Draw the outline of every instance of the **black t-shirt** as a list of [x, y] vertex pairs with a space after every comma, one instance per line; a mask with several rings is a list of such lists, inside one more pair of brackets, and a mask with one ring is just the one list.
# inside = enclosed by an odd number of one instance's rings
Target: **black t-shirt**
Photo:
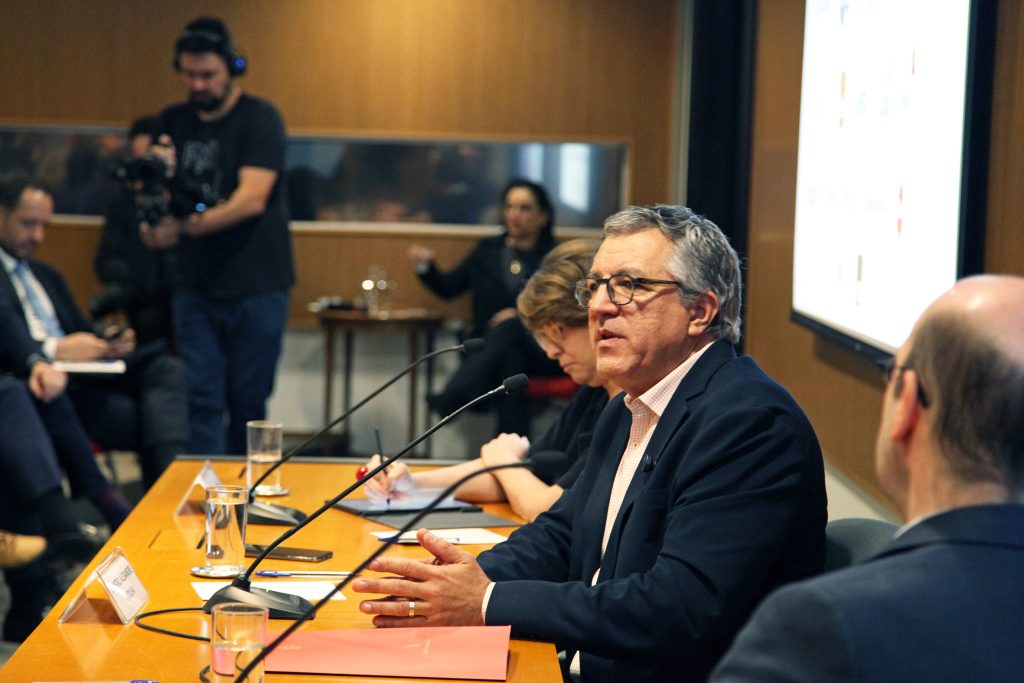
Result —
[[161, 116], [160, 132], [170, 135], [176, 148], [178, 167], [176, 173], [215, 192], [223, 201], [237, 189], [239, 168], [249, 166], [277, 171], [278, 176], [264, 212], [256, 217], [207, 236], [192, 238], [183, 236], [179, 244], [179, 284], [184, 290], [218, 300], [228, 300], [247, 295], [287, 289], [295, 282], [286, 198], [283, 183], [286, 141], [283, 121], [273, 105], [264, 100], [243, 94], [224, 119], [208, 123], [201, 121], [190, 104], [179, 104], [166, 109]]
[[529, 453], [551, 450], [565, 452], [569, 468], [554, 481], [544, 481], [548, 484], [556, 483], [564, 489], [571, 487], [582, 470], [585, 463], [585, 456], [589, 449], [597, 421], [609, 401], [608, 393], [604, 388], [583, 386], [573, 397], [570, 402], [547, 431], [531, 443]]

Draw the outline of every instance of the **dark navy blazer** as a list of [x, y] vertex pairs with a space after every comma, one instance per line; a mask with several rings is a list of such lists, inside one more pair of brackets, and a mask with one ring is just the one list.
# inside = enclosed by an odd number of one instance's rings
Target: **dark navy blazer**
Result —
[[[57, 317], [66, 335], [77, 332], [94, 332], [93, 328], [85, 318], [77, 305], [63, 276], [51, 266], [35, 260], [28, 260], [28, 266], [52, 302]], [[20, 330], [20, 334], [5, 335], [4, 339], [13, 346], [7, 353], [21, 356], [13, 360], [16, 367], [6, 369], [19, 371], [24, 371], [23, 364], [30, 353], [41, 353], [41, 343], [32, 339], [29, 333], [28, 322], [10, 276], [5, 269], [0, 268], [0, 294], [6, 305], [0, 307], [0, 324], [13, 326], [8, 331]]]
[[[731, 345], [720, 340], [708, 349], [684, 378], [661, 417], [647, 449], [653, 468], [639, 467], [627, 491], [602, 561], [600, 549], [612, 482], [629, 434], [631, 416], [621, 396], [611, 402], [596, 427], [587, 464], [578, 481], [549, 511], [479, 558], [481, 566], [495, 584], [487, 609], [487, 624], [512, 624], [514, 635], [554, 641], [568, 650], [568, 660], [580, 649], [583, 681], [683, 681], [704, 679], [760, 599], [778, 585], [822, 571], [826, 506], [821, 452], [810, 424], [790, 395], [762, 372], [750, 357], [737, 357]], [[590, 580], [600, 565], [602, 573], [596, 586]]]
[[765, 600], [716, 671], [714, 681], [830, 681], [867, 681], [990, 682], [1024, 680], [1024, 505], [991, 505], [956, 509], [923, 520], [895, 539], [883, 552], [862, 564], [782, 589]]

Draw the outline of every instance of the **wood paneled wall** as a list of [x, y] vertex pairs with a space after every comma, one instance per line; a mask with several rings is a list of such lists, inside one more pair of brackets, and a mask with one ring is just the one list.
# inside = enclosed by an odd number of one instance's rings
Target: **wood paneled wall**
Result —
[[[224, 0], [214, 10], [227, 19], [252, 59], [253, 72], [244, 85], [279, 102], [293, 131], [321, 129], [372, 132], [620, 136], [634, 142], [633, 201], [658, 201], [667, 198], [672, 1], [622, 2], [615, 0], [392, 0], [388, 2]], [[796, 161], [804, 0], [773, 0], [759, 4], [759, 17], [748, 268], [747, 349], [792, 392], [811, 417], [829, 460], [862, 486], [877, 493], [871, 461], [883, 388], [872, 365], [789, 322]], [[0, 16], [7, 40], [0, 44], [0, 61], [5, 70], [0, 119], [121, 122], [180, 95], [166, 64], [171, 40], [187, 19], [205, 9], [200, 2], [2, 1]], [[989, 271], [1024, 274], [1024, 191], [1024, 2], [1000, 0], [985, 263]], [[372, 258], [401, 276], [398, 295], [412, 304], [424, 295], [401, 264], [403, 250], [415, 235], [319, 235], [315, 232], [295, 235], [301, 283], [293, 300], [295, 308], [322, 294], [347, 294], [339, 288], [357, 281]], [[89, 263], [97, 231], [93, 227], [67, 226], [70, 241], [64, 263]], [[466, 240], [440, 234], [428, 239], [452, 262], [470, 247]]]
[[434, 137], [595, 138], [623, 140], [631, 144], [631, 202], [650, 203], [669, 198], [670, 125], [674, 61], [675, 0], [280, 0], [223, 0], [214, 4], [197, 0], [32, 0], [0, 0], [0, 57], [4, 82], [0, 92], [0, 121], [28, 123], [62, 122], [121, 124], [183, 98], [183, 90], [170, 66], [173, 42], [188, 21], [201, 14], [214, 14], [226, 20], [235, 40], [248, 54], [251, 71], [239, 82], [246, 89], [270, 99], [280, 107], [290, 131]]
[[[407, 247], [414, 242], [426, 245], [435, 250], [439, 266], [448, 269], [456, 265], [484, 234], [497, 234], [497, 228], [433, 230], [421, 227], [365, 225], [319, 225], [315, 223], [293, 223], [293, 245], [298, 282], [291, 291], [290, 323], [294, 325], [314, 325], [315, 317], [308, 309], [308, 304], [322, 296], [340, 296], [349, 300], [359, 300], [361, 282], [372, 264], [387, 270], [396, 288], [388, 302], [391, 307], [425, 307], [443, 311], [449, 319], [469, 319], [469, 297], [463, 296], [450, 301], [442, 301], [419, 283], [406, 258]], [[37, 257], [58, 267], [65, 276], [80, 306], [86, 311], [90, 298], [102, 288], [91, 267], [101, 231], [101, 220], [94, 218], [73, 219], [60, 218], [51, 223]]]
[[[873, 473], [873, 453], [883, 388], [874, 367], [869, 362], [830, 343], [788, 320], [791, 297], [793, 235], [804, 0], [774, 0], [760, 3], [752, 169], [750, 247], [747, 295], [747, 349], [775, 377], [790, 389], [811, 418], [828, 459], [859, 484], [881, 497]], [[988, 204], [986, 270], [1024, 275], [1024, 194], [1021, 190], [1024, 175], [1024, 2], [1000, 0], [997, 47]]]

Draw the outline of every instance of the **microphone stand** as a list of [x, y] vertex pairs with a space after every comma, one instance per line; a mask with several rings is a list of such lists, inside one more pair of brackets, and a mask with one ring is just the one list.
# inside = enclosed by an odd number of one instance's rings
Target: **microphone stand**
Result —
[[[202, 606], [205, 612], [211, 612], [214, 606], [226, 602], [240, 602], [268, 607], [270, 619], [296, 619], [309, 611], [312, 605], [308, 600], [294, 595], [252, 587], [250, 578], [256, 567], [276, 548], [352, 492], [363, 485], [378, 473], [412, 450], [424, 440], [464, 411], [496, 394], [523, 390], [528, 384], [528, 379], [523, 373], [508, 378], [499, 386], [476, 398], [442, 419], [396, 454], [383, 461], [365, 475], [311, 514], [299, 524], [287, 530], [259, 554], [244, 572], [235, 578], [230, 585], [219, 590]], [[416, 516], [412, 521], [418, 521], [423, 516]], [[426, 509], [434, 509], [436, 502]]]
[[483, 340], [478, 338], [470, 338], [462, 344], [435, 351], [425, 355], [413, 362], [377, 389], [342, 414], [297, 445], [292, 448], [250, 486], [247, 508], [247, 524], [264, 525], [295, 526], [308, 517], [298, 509], [255, 500], [255, 489], [273, 472], [307, 446], [346, 419], [353, 413], [421, 364], [440, 355], [454, 351], [462, 351], [468, 354], [482, 350], [484, 346]]
[[537, 464], [541, 464], [540, 460], [527, 459], [516, 463], [489, 466], [467, 474], [448, 487], [392, 536], [383, 543], [347, 576], [340, 581], [328, 594], [312, 605], [259, 653], [239, 674], [234, 680], [234, 683], [245, 683], [247, 675], [288, 637], [293, 633], [305, 622], [314, 618], [317, 611], [365, 570], [367, 566], [395, 544], [402, 535], [411, 530], [438, 505], [464, 483], [477, 476], [503, 469], [522, 468]]

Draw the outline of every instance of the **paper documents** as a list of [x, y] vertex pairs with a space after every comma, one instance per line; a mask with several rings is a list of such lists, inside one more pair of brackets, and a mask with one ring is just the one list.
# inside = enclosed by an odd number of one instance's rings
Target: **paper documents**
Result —
[[64, 361], [56, 361], [52, 364], [54, 368], [69, 373], [92, 374], [123, 374], [126, 370], [126, 365], [124, 360], [105, 360], [103, 361], [82, 361], [78, 362]]
[[[450, 529], [431, 529], [431, 533], [440, 538], [454, 544], [482, 544], [493, 545], [507, 540], [506, 536], [481, 528], [454, 528]], [[415, 531], [410, 531], [401, 535], [397, 543], [402, 544], [419, 544]], [[395, 531], [375, 531], [369, 533], [384, 541], [394, 536]]]

